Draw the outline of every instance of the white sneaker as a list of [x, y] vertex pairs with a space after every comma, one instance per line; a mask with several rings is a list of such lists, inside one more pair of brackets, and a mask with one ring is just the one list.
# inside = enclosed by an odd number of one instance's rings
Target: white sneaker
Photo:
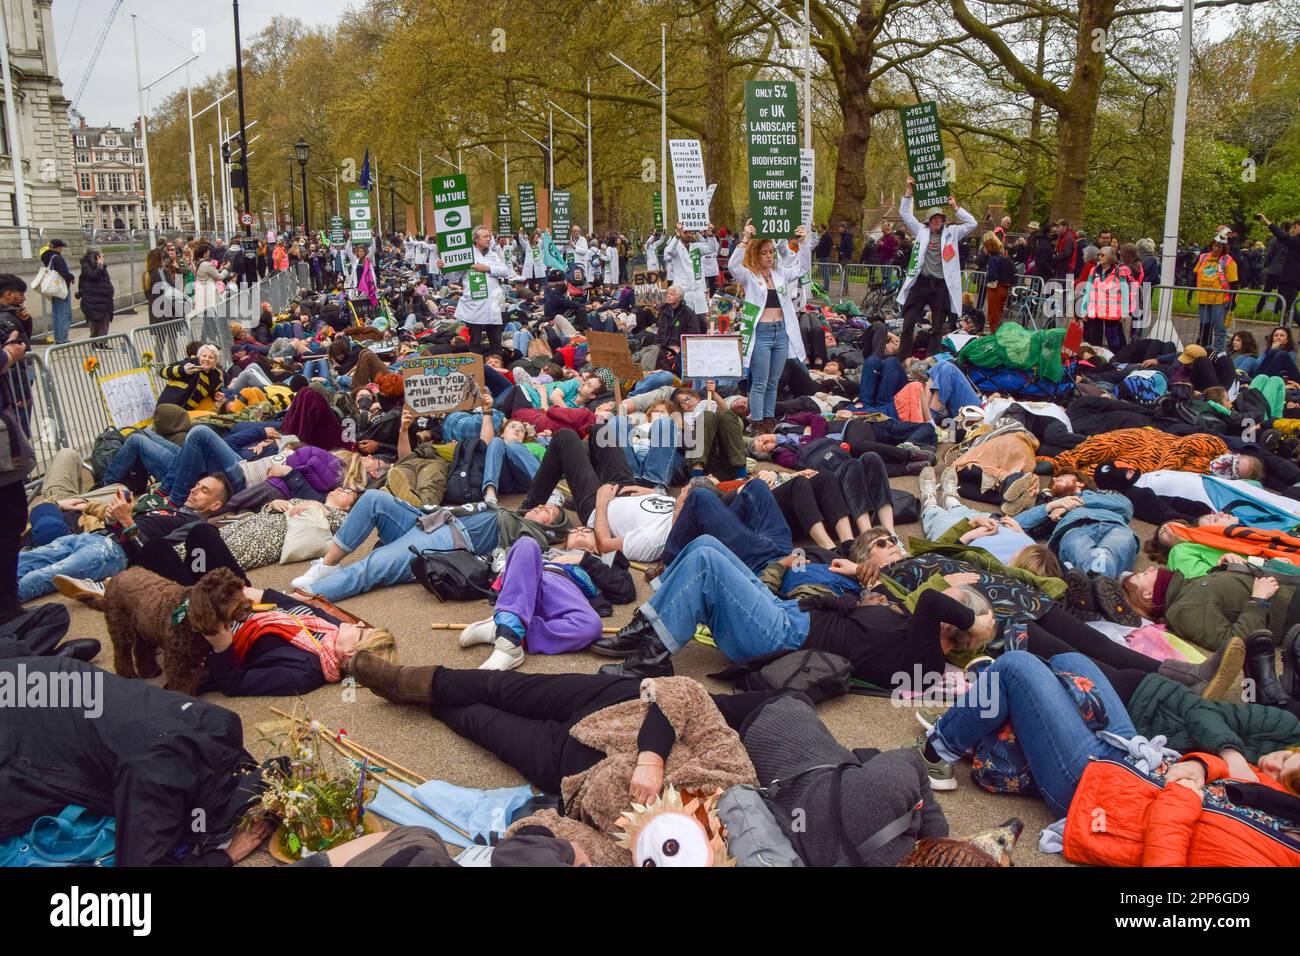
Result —
[[329, 566], [324, 564], [323, 557], [312, 561], [307, 570], [297, 577], [293, 579], [291, 583], [294, 588], [310, 595], [316, 583], [338, 570], [338, 566]]
[[524, 649], [520, 646], [504, 638], [497, 638], [495, 642], [495, 649], [486, 661], [478, 669], [504, 671], [514, 669], [522, 664], [526, 656]]
[[64, 575], [57, 575], [51, 580], [59, 594], [84, 602], [96, 598], [102, 598], [105, 593], [105, 587], [103, 583], [87, 579], [75, 578]]
[[927, 466], [918, 475], [919, 495], [923, 504], [934, 503], [937, 499], [937, 479], [935, 469], [931, 466]]
[[460, 633], [458, 641], [460, 648], [466, 648], [477, 645], [492, 643], [496, 638], [495, 622], [493, 616], [471, 624]]
[[955, 469], [951, 467], [946, 467], [939, 476], [940, 488], [944, 500], [953, 499], [960, 501], [958, 476]]

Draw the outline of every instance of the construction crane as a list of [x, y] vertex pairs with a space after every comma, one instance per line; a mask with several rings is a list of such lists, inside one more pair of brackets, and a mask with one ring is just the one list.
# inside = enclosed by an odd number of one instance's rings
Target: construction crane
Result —
[[78, 120], [84, 119], [83, 115], [78, 111], [77, 107], [91, 77], [94, 67], [106, 41], [109, 32], [117, 14], [125, 0], [115, 0], [114, 4], [105, 21], [78, 88], [72, 100], [72, 104], [68, 112]]

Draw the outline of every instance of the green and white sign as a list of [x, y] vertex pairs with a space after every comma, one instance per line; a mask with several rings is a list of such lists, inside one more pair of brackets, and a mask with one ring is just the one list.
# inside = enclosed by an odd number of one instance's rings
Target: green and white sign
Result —
[[372, 220], [371, 213], [369, 191], [361, 189], [349, 189], [348, 194], [349, 217], [351, 224], [351, 241], [355, 244], [369, 245], [373, 239], [371, 224]]
[[791, 235], [801, 221], [800, 142], [796, 83], [787, 81], [745, 81], [746, 130], [749, 184], [749, 213], [759, 237], [783, 238]]
[[936, 104], [933, 100], [900, 109], [900, 119], [903, 129], [909, 172], [916, 182], [913, 188], [913, 202], [916, 209], [946, 205], [949, 190], [947, 174]]
[[473, 226], [468, 196], [467, 177], [463, 174], [453, 174], [431, 180], [437, 247], [445, 271], [454, 271], [472, 265], [474, 261], [471, 239]]
[[538, 228], [536, 191], [533, 182], [521, 183], [518, 187], [518, 202], [520, 227], [531, 235], [532, 231]]
[[513, 218], [511, 196], [507, 193], [497, 195], [497, 208], [496, 231], [499, 235], [513, 234]]
[[662, 198], [662, 192], [654, 191], [652, 199], [654, 230], [658, 233], [662, 233], [664, 229], [664, 224]]
[[563, 242], [567, 241], [572, 222], [571, 215], [571, 193], [567, 191], [553, 191], [551, 201], [551, 233], [556, 242]]
[[330, 224], [330, 238], [329, 240], [331, 244], [341, 246], [345, 242], [344, 229], [344, 219], [340, 216], [336, 215], [331, 217]]

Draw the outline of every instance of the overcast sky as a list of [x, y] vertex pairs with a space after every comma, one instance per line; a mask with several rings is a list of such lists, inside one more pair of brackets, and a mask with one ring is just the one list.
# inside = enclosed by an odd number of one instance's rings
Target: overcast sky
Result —
[[[137, 15], [142, 83], [148, 83], [192, 56], [193, 30], [205, 30], [206, 49], [191, 67], [195, 80], [234, 65], [234, 36], [231, 0], [126, 0], [117, 14], [78, 107], [91, 125], [121, 127], [133, 123], [138, 113], [131, 13]], [[59, 70], [66, 96], [74, 98], [114, 0], [54, 0], [53, 11]], [[278, 15], [293, 16], [310, 25], [333, 24], [350, 4], [349, 0], [246, 0], [240, 5], [241, 33], [245, 43]], [[154, 105], [185, 84], [184, 69], [152, 88]]]

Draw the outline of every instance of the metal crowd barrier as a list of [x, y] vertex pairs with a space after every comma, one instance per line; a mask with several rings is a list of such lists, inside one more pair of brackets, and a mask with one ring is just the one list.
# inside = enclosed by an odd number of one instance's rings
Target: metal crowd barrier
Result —
[[29, 488], [39, 485], [56, 453], [67, 445], [66, 430], [61, 408], [53, 398], [52, 386], [46, 365], [39, 353], [29, 352], [20, 363], [11, 366], [0, 378], [0, 387], [3, 391], [6, 405], [15, 409], [17, 420], [35, 451], [36, 467], [27, 479]]
[[166, 365], [181, 361], [186, 355], [186, 346], [194, 340], [188, 320], [183, 318], [163, 322], [155, 323], [134, 329], [130, 334], [133, 345], [144, 363]]
[[841, 294], [843, 298], [859, 304], [871, 290], [883, 288], [895, 292], [901, 287], [904, 276], [902, 268], [895, 265], [856, 263], [842, 264], [843, 280]]
[[813, 261], [811, 265], [811, 273], [813, 281], [818, 284], [827, 296], [837, 303], [843, 300], [845, 283], [844, 270], [842, 264], [828, 261]]
[[114, 427], [98, 381], [100, 377], [133, 370], [141, 366], [139, 355], [130, 338], [124, 332], [52, 346], [45, 353], [44, 364], [48, 372], [49, 396], [56, 411], [55, 418], [61, 424], [60, 447], [70, 447], [84, 454], [89, 452], [97, 436], [107, 428]]

